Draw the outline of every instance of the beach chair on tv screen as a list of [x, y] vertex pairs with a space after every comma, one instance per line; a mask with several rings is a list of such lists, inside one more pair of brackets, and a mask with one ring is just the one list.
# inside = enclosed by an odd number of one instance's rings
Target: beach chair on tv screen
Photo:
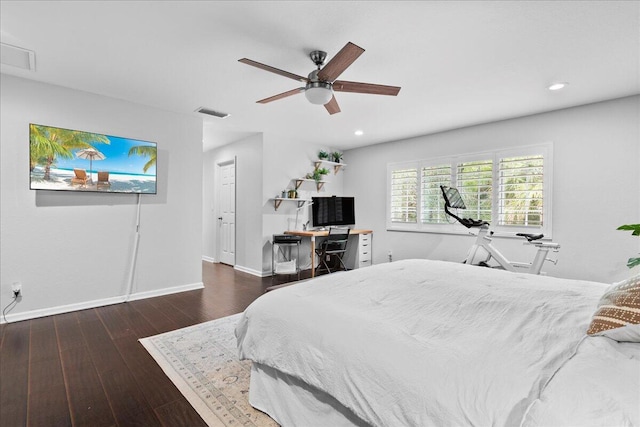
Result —
[[111, 185], [109, 181], [109, 172], [105, 171], [99, 171], [98, 174], [97, 187], [98, 189], [103, 188], [109, 188]]
[[83, 169], [74, 169], [74, 172], [75, 176], [71, 178], [71, 182], [72, 186], [73, 184], [86, 185], [86, 184], [89, 179], [85, 170]]

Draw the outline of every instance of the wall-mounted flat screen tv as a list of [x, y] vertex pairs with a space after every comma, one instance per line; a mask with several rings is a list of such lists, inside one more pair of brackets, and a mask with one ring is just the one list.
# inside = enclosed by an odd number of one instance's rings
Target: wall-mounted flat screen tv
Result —
[[323, 227], [337, 225], [355, 225], [355, 214], [354, 197], [342, 197], [332, 196], [330, 197], [312, 197], [312, 221], [314, 227]]
[[157, 194], [156, 182], [157, 174], [156, 168], [157, 143], [88, 132], [35, 124], [30, 124], [29, 134], [30, 140], [30, 189], [35, 190], [56, 190], [82, 192], [132, 193]]

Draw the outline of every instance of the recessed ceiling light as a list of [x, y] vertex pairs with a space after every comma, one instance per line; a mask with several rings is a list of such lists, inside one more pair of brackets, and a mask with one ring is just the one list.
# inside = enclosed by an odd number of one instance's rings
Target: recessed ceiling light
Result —
[[361, 130], [357, 130], [353, 133], [357, 136], [362, 136], [364, 132]]
[[548, 90], [554, 91], [559, 90], [564, 88], [569, 84], [566, 82], [560, 82], [552, 84], [548, 88]]

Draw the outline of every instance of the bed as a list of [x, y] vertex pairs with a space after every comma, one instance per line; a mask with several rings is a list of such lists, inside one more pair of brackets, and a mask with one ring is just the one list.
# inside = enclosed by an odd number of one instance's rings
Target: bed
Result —
[[615, 339], [608, 336], [609, 326], [586, 335], [605, 294], [612, 287], [608, 284], [514, 273], [442, 261], [404, 260], [317, 278], [265, 294], [247, 308], [236, 329], [240, 359], [252, 360], [249, 402], [284, 426], [539, 426], [640, 425], [640, 343], [632, 341], [640, 335], [639, 325], [626, 325]]

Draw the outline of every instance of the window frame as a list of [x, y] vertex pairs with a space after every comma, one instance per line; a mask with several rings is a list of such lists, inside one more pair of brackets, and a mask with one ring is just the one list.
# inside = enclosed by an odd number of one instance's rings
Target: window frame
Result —
[[[422, 223], [422, 170], [426, 167], [435, 167], [450, 164], [452, 172], [451, 181], [451, 186], [457, 187], [457, 167], [459, 163], [487, 160], [492, 160], [492, 178], [491, 229], [496, 237], [516, 237], [515, 233], [541, 233], [545, 235], [545, 239], [552, 237], [552, 194], [553, 172], [553, 147], [552, 142], [540, 144], [500, 149], [488, 151], [445, 156], [427, 159], [387, 163], [386, 223], [387, 231], [423, 232], [428, 233], [453, 234], [468, 234], [474, 229], [467, 229], [452, 218], [450, 223]], [[544, 160], [543, 165], [543, 226], [536, 226], [498, 225], [499, 193], [499, 167], [500, 159], [526, 156], [542, 154]], [[415, 223], [400, 223], [391, 221], [391, 179], [393, 170], [417, 168], [417, 190], [416, 199], [417, 211]]]

